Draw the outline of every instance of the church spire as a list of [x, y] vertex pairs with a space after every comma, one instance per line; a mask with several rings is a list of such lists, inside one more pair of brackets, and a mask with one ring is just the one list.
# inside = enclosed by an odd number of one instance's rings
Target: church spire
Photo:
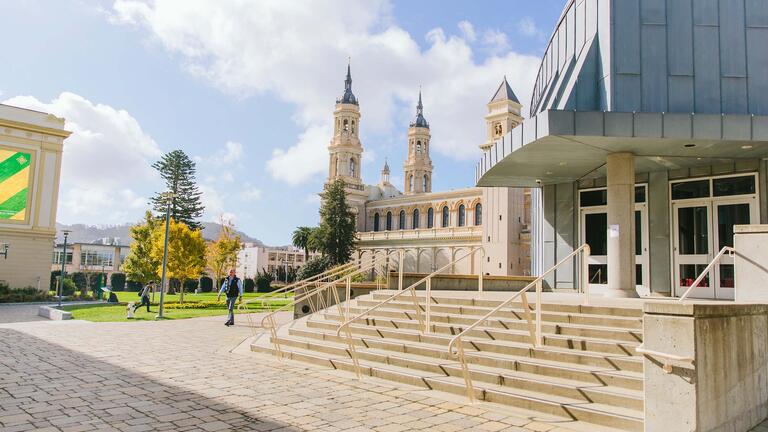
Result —
[[345, 86], [343, 96], [337, 100], [337, 103], [345, 103], [358, 105], [358, 102], [352, 91], [351, 65], [351, 61], [348, 61], [348, 66], [347, 71], [346, 78], [344, 82]]
[[423, 106], [422, 101], [421, 88], [419, 91], [419, 95], [417, 107], [417, 111], [416, 116], [414, 120], [410, 125], [412, 127], [420, 127], [429, 128], [429, 124], [424, 117], [423, 112]]

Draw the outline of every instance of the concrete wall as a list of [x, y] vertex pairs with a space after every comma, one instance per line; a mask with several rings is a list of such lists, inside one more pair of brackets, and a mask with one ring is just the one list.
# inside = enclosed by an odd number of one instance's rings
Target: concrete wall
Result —
[[[564, 183], [555, 185], [543, 187], [544, 217], [543, 226], [544, 244], [544, 272], [573, 251], [578, 240], [578, 208], [576, 183]], [[563, 264], [553, 275], [545, 278], [545, 286], [552, 288], [573, 288], [577, 275], [572, 261]]]
[[670, 238], [670, 214], [668, 172], [664, 171], [649, 173], [648, 178], [647, 198], [648, 208], [649, 241], [650, 287], [651, 294], [670, 295], [672, 279], [671, 275]]
[[485, 255], [484, 272], [491, 275], [523, 275], [530, 274], [530, 262], [528, 258], [530, 245], [526, 244], [521, 238], [522, 226], [525, 219], [525, 203], [524, 188], [483, 188], [482, 200], [484, 213], [482, 243]]
[[9, 244], [8, 258], [4, 259], [0, 255], [0, 281], [5, 281], [12, 288], [34, 287], [44, 291], [48, 289], [50, 281], [52, 251], [54, 240], [54, 235], [45, 233], [31, 234], [2, 233], [2, 240]]
[[647, 302], [644, 308], [644, 345], [646, 349], [693, 358], [693, 363], [672, 361], [672, 372], [667, 374], [663, 369], [664, 358], [646, 354], [644, 367], [645, 381], [645, 431], [746, 431], [768, 417], [768, 305], [723, 303], [719, 304], [680, 304], [676, 302]]
[[[435, 275], [432, 281], [432, 290], [467, 291], [478, 291], [479, 278], [475, 275]], [[518, 276], [485, 276], [483, 280], [484, 291], [516, 291], [520, 290], [535, 279], [534, 277]], [[427, 276], [427, 273], [404, 273], [403, 278], [403, 289]], [[398, 278], [397, 273], [392, 273], [389, 279], [389, 289], [398, 290]], [[426, 287], [424, 282], [417, 287], [417, 290], [425, 290]]]
[[757, 302], [768, 303], [768, 225], [736, 225], [734, 229], [734, 247], [736, 251], [735, 264], [735, 275], [736, 279], [735, 300], [742, 302]]

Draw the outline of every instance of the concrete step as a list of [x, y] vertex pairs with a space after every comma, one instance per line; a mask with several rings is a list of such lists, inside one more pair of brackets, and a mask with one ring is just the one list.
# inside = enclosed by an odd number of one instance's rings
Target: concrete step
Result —
[[[563, 420], [580, 421], [627, 430], [642, 430], [642, 410], [637, 408], [637, 394], [607, 387], [601, 390], [594, 389], [579, 395], [573, 392], [566, 396], [567, 384], [558, 383], [558, 391], [545, 391], [552, 386], [536, 386], [534, 381], [527, 380], [522, 376], [506, 378], [498, 377], [496, 381], [491, 381], [490, 371], [472, 371], [476, 397], [480, 400], [485, 400], [541, 413]], [[466, 390], [458, 364], [446, 365], [448, 369], [441, 372], [422, 370], [411, 367], [398, 366], [396, 356], [381, 354], [378, 350], [364, 349], [360, 352], [361, 369], [363, 374], [426, 388], [464, 395]], [[338, 369], [353, 371], [352, 363], [345, 348], [336, 344], [325, 343], [325, 352], [335, 351], [332, 358], [317, 354], [317, 344], [306, 344], [302, 341], [289, 337], [280, 337], [282, 348], [288, 358], [320, 364]], [[629, 403], [633, 408], [605, 404], [601, 401], [617, 401], [611, 396], [616, 396]], [[530, 382], [530, 386], [514, 387], [503, 383], [522, 385]], [[270, 347], [257, 348], [257, 350], [270, 351]], [[489, 378], [482, 379], [484, 373]]]
[[[594, 326], [581, 324], [554, 323], [542, 322], [542, 332], [545, 333], [624, 342], [642, 343], [642, 329], [624, 329], [613, 327]], [[383, 307], [370, 312], [367, 318], [363, 318], [357, 321], [364, 324], [372, 318], [383, 318], [399, 320], [405, 320], [417, 322], [417, 315], [415, 311], [398, 310]], [[482, 315], [460, 315], [431, 312], [431, 322], [437, 324], [472, 325], [480, 319]], [[497, 318], [488, 319], [483, 327], [509, 330], [528, 331], [528, 324], [525, 319]], [[331, 320], [341, 321], [335, 310], [329, 308], [324, 315], [326, 319]], [[350, 307], [350, 314], [353, 316], [369, 310], [356, 307]]]
[[[548, 302], [543, 300], [543, 311], [569, 313], [600, 315], [642, 318], [643, 314], [641, 306], [636, 307], [588, 306], [577, 304]], [[444, 292], [437, 291], [437, 288], [433, 287], [432, 304], [466, 306], [473, 306], [489, 308], [494, 308], [505, 300], [484, 298], [479, 293], [477, 297], [452, 297]], [[365, 298], [378, 302], [385, 300], [397, 292], [392, 290], [381, 290], [370, 294]], [[425, 303], [426, 296], [423, 291], [417, 291], [417, 298], [420, 303]], [[396, 300], [406, 302], [411, 300], [411, 295], [406, 293]], [[518, 300], [509, 305], [514, 308], [522, 309], [522, 305]], [[532, 304], [535, 296], [530, 292], [528, 299]]]
[[[543, 338], [544, 346], [608, 354], [631, 355], [637, 355], [635, 349], [640, 343], [610, 341], [572, 336], [564, 336], [544, 333]], [[353, 333], [371, 336], [380, 335], [388, 335], [394, 332], [420, 332], [420, 327], [418, 323], [413, 321], [400, 321], [388, 320], [385, 324], [380, 320], [370, 320], [369, 325], [351, 324]], [[515, 342], [526, 344], [531, 344], [530, 332], [526, 331], [493, 329], [480, 326], [472, 330], [467, 334], [468, 338]], [[437, 323], [430, 326], [431, 334], [453, 336], [463, 331], [464, 327]], [[335, 331], [339, 325], [339, 321], [328, 321], [320, 319], [314, 319], [306, 323], [308, 327]]]
[[[625, 329], [642, 329], [642, 318], [605, 315], [599, 315], [581, 312], [555, 312], [542, 310], [542, 322], [581, 324], [605, 327], [615, 327]], [[447, 305], [432, 303], [430, 312], [460, 315], [483, 316], [492, 310], [492, 307], [479, 306]], [[516, 319], [520, 320], [525, 319], [524, 310], [521, 304], [516, 305], [512, 304], [509, 308], [496, 312], [495, 317]], [[396, 309], [408, 311], [415, 311], [413, 302], [406, 298], [390, 302], [385, 306], [389, 309]], [[355, 307], [363, 310], [378, 305], [381, 301], [364, 299], [357, 299]], [[419, 303], [422, 311], [427, 310], [424, 301]], [[533, 309], [531, 313], [535, 316]]]
[[[638, 356], [615, 355], [607, 356], [603, 354], [547, 347], [533, 348], [529, 345], [506, 341], [492, 341], [469, 338], [465, 342], [465, 350], [470, 351], [499, 353], [507, 356], [522, 357], [528, 357], [533, 359], [550, 360], [565, 363], [636, 372], [643, 372], [643, 359]], [[430, 355], [448, 359], [447, 347], [452, 337], [432, 334], [424, 335], [417, 332], [380, 330], [378, 336], [352, 335], [361, 345], [368, 346], [382, 342], [402, 346], [412, 350], [420, 348], [431, 350]], [[290, 328], [289, 334], [313, 339], [346, 342], [346, 338], [336, 336], [336, 332], [309, 328]], [[444, 351], [444, 358], [439, 352]]]

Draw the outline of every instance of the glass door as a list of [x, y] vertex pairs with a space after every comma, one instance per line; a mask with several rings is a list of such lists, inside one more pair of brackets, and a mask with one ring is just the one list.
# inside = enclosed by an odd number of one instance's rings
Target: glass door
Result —
[[588, 262], [588, 278], [591, 290], [593, 288], [603, 289], [607, 287], [607, 213], [603, 207], [583, 209], [581, 222], [583, 242], [590, 246], [590, 254]]
[[[719, 252], [725, 246], [734, 247], [734, 234], [733, 229], [734, 225], [749, 224], [753, 221], [757, 221], [757, 206], [750, 203], [749, 200], [739, 200], [729, 201], [715, 201], [714, 206], [714, 226], [716, 230], [717, 247], [715, 253]], [[734, 258], [728, 255], [724, 255], [715, 269], [714, 274], [716, 290], [716, 298], [721, 299], [734, 299]]]
[[[713, 256], [712, 251], [712, 239], [710, 234], [711, 206], [709, 202], [703, 201], [701, 202], [687, 202], [683, 204], [673, 204], [673, 210], [675, 231], [673, 241], [673, 251], [675, 260], [675, 294], [680, 297], [693, 283], [710, 262]], [[712, 276], [711, 271], [699, 284], [690, 295], [690, 297], [707, 298], [714, 298], [714, 289], [710, 283]]]

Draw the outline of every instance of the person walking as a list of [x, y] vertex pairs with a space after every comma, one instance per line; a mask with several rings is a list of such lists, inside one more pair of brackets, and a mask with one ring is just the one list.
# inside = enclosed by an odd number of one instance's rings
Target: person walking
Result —
[[154, 290], [154, 281], [150, 281], [142, 290], [140, 293], [141, 303], [134, 306], [134, 314], [136, 310], [145, 305], [147, 312], [151, 312], [150, 307], [150, 292]]
[[222, 294], [226, 294], [226, 301], [228, 312], [228, 319], [225, 323], [226, 326], [230, 326], [234, 325], [234, 308], [235, 304], [238, 299], [242, 304], [243, 290], [241, 280], [236, 275], [234, 269], [230, 269], [228, 278], [223, 283], [217, 297], [217, 303], [220, 299]]

